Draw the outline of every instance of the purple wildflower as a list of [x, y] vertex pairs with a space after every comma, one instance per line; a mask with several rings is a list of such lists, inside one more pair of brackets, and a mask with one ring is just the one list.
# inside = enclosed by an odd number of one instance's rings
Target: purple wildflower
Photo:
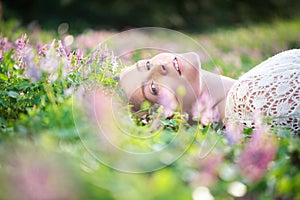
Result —
[[[86, 59], [85, 65], [86, 65], [90, 64], [94, 62], [98, 64], [98, 63], [102, 63], [106, 58], [108, 56], [104, 54], [100, 48], [98, 49], [91, 54], [88, 59]], [[99, 62], [99, 58], [100, 56], [100, 60]]]
[[95, 59], [96, 55], [94, 51], [86, 60], [86, 61], [84, 65], [88, 65], [92, 63]]
[[117, 69], [118, 65], [116, 59], [113, 55], [113, 53], [108, 51], [106, 47], [102, 48], [99, 48], [93, 52], [90, 56], [86, 58], [84, 63], [79, 67], [81, 67], [83, 71], [84, 77], [86, 77], [86, 75], [92, 72], [95, 68], [94, 69], [89, 67], [89, 68], [84, 69], [86, 68], [83, 67], [93, 63], [94, 64], [98, 65], [100, 68], [104, 68], [108, 66], [109, 64], [109, 67], [113, 66], [107, 71], [113, 71]]
[[79, 64], [83, 59], [83, 55], [84, 55], [82, 50], [78, 49], [77, 49], [75, 53], [76, 55], [76, 60]]
[[24, 61], [25, 55], [25, 48], [27, 44], [28, 40], [27, 36], [28, 35], [24, 34], [20, 37], [22, 38], [17, 39], [14, 44], [15, 46], [15, 52], [14, 56], [18, 67], [22, 69], [24, 69], [25, 65]]
[[40, 66], [42, 71], [49, 73], [54, 73], [58, 70], [59, 66], [59, 60], [56, 53], [55, 49], [51, 46], [45, 53], [45, 57], [40, 60]]
[[58, 42], [58, 46], [57, 51], [58, 49], [59, 56], [67, 56], [67, 49], [66, 48], [60, 40]]
[[239, 143], [243, 141], [243, 125], [239, 123], [226, 122], [226, 127], [225, 136], [227, 139], [230, 145], [238, 144]]
[[5, 36], [5, 38], [2, 38], [0, 35], [0, 49], [4, 50], [3, 51], [3, 52], [7, 52], [8, 50], [12, 48], [12, 45]]
[[41, 73], [38, 68], [34, 61], [34, 56], [33, 49], [28, 47], [26, 47], [25, 51], [24, 64], [25, 62], [26, 71], [26, 75], [33, 83], [41, 78]]
[[107, 47], [105, 46], [103, 50], [101, 51], [100, 49], [99, 54], [99, 56], [97, 62], [98, 63], [102, 64], [107, 58], [109, 54], [108, 51]]
[[218, 180], [218, 173], [220, 166], [224, 160], [224, 155], [221, 153], [217, 151], [215, 151], [213, 152], [207, 156], [199, 160], [198, 165], [200, 170], [197, 174], [192, 181], [192, 184], [196, 186], [200, 186], [199, 185], [208, 187], [214, 185]]
[[111, 65], [111, 70], [114, 74], [116, 72], [119, 66], [116, 58], [113, 54], [112, 52], [111, 60], [112, 58], [111, 62], [112, 66]]
[[20, 37], [22, 38], [17, 39], [15, 43], [16, 49], [18, 52], [21, 52], [25, 47], [28, 41], [28, 38], [26, 34], [24, 34]]
[[253, 182], [259, 181], [263, 177], [265, 173], [268, 169], [270, 163], [275, 157], [277, 152], [278, 146], [277, 142], [274, 136], [270, 134], [268, 129], [262, 126], [257, 126], [252, 135], [252, 137], [249, 142], [246, 146], [238, 162], [238, 164], [241, 170], [243, 175], [247, 178], [248, 181]]
[[[73, 70], [79, 68], [81, 66], [82, 66], [83, 61], [85, 60], [84, 55], [84, 51], [79, 49], [76, 49], [76, 51], [74, 51], [68, 55], [69, 66], [71, 70]], [[74, 57], [75, 59], [72, 58]]]
[[[66, 53], [65, 49], [61, 42], [59, 40], [56, 44], [56, 40], [53, 40], [52, 42], [44, 53], [45, 54], [40, 60], [40, 61], [39, 65], [42, 72], [45, 72], [50, 74], [48, 78], [49, 81], [52, 82], [56, 80], [57, 78], [61, 77], [65, 78], [69, 72], [70, 66], [71, 61]], [[58, 42], [58, 46], [56, 45]]]
[[63, 45], [65, 50], [66, 54], [70, 54], [71, 52], [71, 48], [74, 38], [72, 35], [68, 35], [66, 36], [65, 36], [62, 42]]
[[2, 62], [4, 58], [2, 52], [1, 48], [0, 50], [0, 62]]
[[43, 45], [43, 43], [39, 41], [36, 47], [38, 54], [38, 55], [43, 56], [45, 56], [46, 51], [47, 47], [47, 45]]

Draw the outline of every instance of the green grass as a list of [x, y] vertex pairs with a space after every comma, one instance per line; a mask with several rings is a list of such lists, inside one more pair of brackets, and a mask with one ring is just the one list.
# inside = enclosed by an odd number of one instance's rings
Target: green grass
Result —
[[[0, 23], [2, 38], [6, 37], [12, 46], [6, 51], [1, 47], [3, 59], [0, 63], [0, 125], [0, 185], [4, 192], [0, 194], [2, 199], [14, 199], [18, 198], [37, 199], [46, 198], [88, 199], [200, 199], [201, 195], [209, 195], [217, 199], [234, 199], [241, 190], [236, 185], [246, 188], [243, 198], [268, 199], [300, 199], [300, 170], [299, 162], [300, 158], [299, 137], [294, 137], [288, 130], [262, 130], [266, 135], [260, 134], [259, 146], [254, 146], [249, 138], [253, 131], [249, 129], [243, 131], [241, 141], [230, 144], [230, 140], [224, 136], [224, 130], [214, 125], [206, 127], [186, 124], [179, 113], [173, 120], [160, 119], [160, 111], [154, 114], [154, 125], [138, 126], [128, 118], [128, 109], [114, 93], [113, 101], [109, 95], [118, 88], [113, 78], [121, 69], [114, 70], [115, 58], [108, 48], [103, 48], [93, 54], [90, 41], [97, 40], [91, 36], [102, 35], [109, 36], [115, 33], [90, 31], [74, 37], [74, 41], [69, 48], [70, 53], [63, 53], [59, 42], [64, 36], [51, 32], [21, 27], [14, 21]], [[295, 19], [290, 21], [280, 21], [269, 24], [255, 25], [233, 29], [221, 29], [207, 34], [191, 35], [206, 51], [210, 55], [201, 55], [202, 68], [212, 71], [219, 67], [225, 75], [236, 78], [268, 57], [283, 50], [300, 47], [300, 21]], [[25, 33], [30, 41], [25, 40], [25, 46], [31, 51], [25, 51], [25, 60], [13, 43]], [[241, 167], [245, 159], [254, 167], [258, 165], [259, 175], [253, 173], [254, 169], [249, 172]], [[105, 137], [124, 150], [120, 152], [105, 143]], [[170, 151], [151, 157], [149, 153], [158, 152], [166, 147], [173, 147]], [[143, 159], [136, 157], [130, 158], [131, 152], [146, 154]], [[141, 58], [143, 54], [138, 52], [128, 59], [135, 60]], [[36, 47], [41, 43], [46, 46], [40, 55]], [[162, 169], [144, 173], [129, 173], [125, 171], [141, 172], [156, 168]], [[265, 156], [255, 158], [252, 152]], [[92, 52], [79, 54], [78, 45], [82, 51]], [[262, 159], [269, 156], [274, 159], [265, 161]], [[102, 92], [94, 92], [100, 86]], [[28, 73], [29, 68], [37, 73]], [[83, 94], [82, 87], [89, 91]], [[120, 126], [128, 135], [120, 131]], [[55, 71], [49, 69], [56, 65]]]

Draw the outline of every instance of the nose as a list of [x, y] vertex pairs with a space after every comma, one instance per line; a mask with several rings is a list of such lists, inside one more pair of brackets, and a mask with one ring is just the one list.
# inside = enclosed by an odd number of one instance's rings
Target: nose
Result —
[[114, 80], [119, 81], [120, 79], [120, 74], [117, 75], [113, 77]]

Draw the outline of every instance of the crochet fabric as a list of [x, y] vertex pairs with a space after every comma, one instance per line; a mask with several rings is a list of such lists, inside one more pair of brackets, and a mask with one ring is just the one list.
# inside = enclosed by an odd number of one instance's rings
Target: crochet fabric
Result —
[[300, 49], [296, 49], [294, 50], [289, 50], [276, 55], [263, 62], [242, 76], [234, 85], [229, 92], [227, 98], [225, 111], [227, 120], [240, 122], [249, 127], [254, 127], [255, 116], [258, 114], [266, 117], [272, 126], [278, 126], [291, 128], [295, 133], [300, 134]]

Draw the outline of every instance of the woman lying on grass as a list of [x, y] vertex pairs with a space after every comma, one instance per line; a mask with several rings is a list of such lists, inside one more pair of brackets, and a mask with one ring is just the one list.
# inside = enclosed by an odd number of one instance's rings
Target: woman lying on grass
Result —
[[148, 101], [152, 105], [157, 103], [163, 106], [164, 110], [164, 114], [168, 117], [172, 116], [172, 112], [179, 107], [181, 112], [189, 114], [190, 118], [200, 120], [204, 125], [210, 122], [218, 122], [224, 119], [230, 123], [237, 123], [243, 124], [247, 127], [253, 127], [257, 115], [263, 116], [271, 126], [278, 126], [292, 129], [295, 133], [300, 134], [300, 50], [295, 49], [280, 53], [268, 59], [255, 67], [237, 80], [205, 71], [200, 68], [201, 64], [197, 54], [193, 53], [180, 54], [162, 53], [157, 55], [150, 59], [138, 61], [136, 64], [122, 71], [118, 77], [120, 85], [124, 90], [129, 101], [133, 106], [133, 111], [139, 110], [144, 101]]

